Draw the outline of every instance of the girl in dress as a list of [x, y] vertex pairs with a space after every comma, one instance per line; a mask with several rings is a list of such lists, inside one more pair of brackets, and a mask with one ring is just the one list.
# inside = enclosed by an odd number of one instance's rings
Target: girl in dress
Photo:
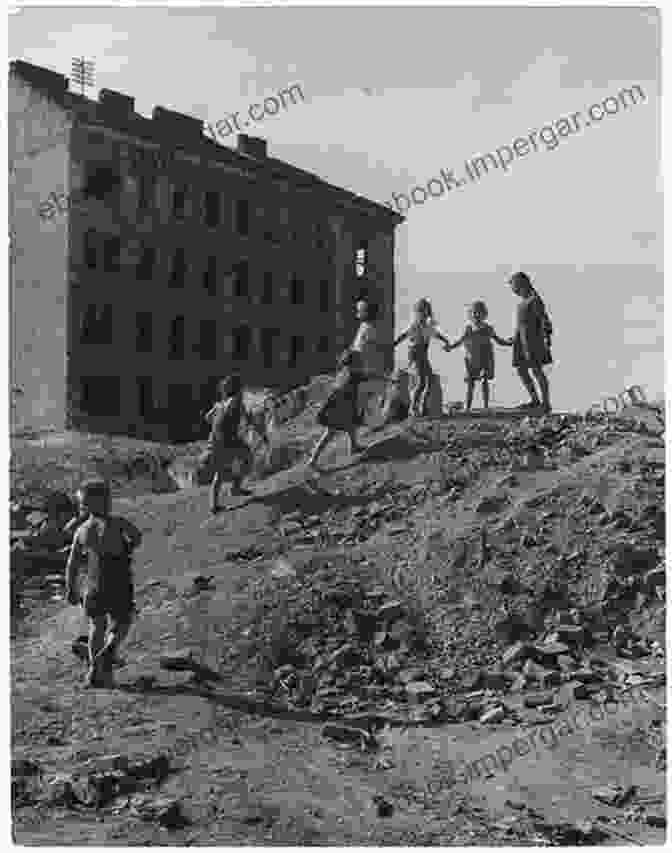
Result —
[[415, 380], [415, 385], [411, 405], [411, 415], [422, 416], [432, 376], [432, 370], [428, 355], [429, 345], [432, 339], [436, 338], [442, 341], [446, 347], [450, 347], [450, 342], [436, 324], [430, 302], [424, 298], [416, 303], [414, 310], [414, 318], [410, 326], [397, 337], [394, 342], [394, 348], [404, 340], [409, 339], [409, 348], [408, 357], [410, 370]]
[[352, 455], [364, 449], [357, 444], [356, 431], [361, 421], [358, 403], [358, 395], [359, 387], [364, 378], [361, 355], [348, 349], [339, 360], [339, 370], [333, 387], [327, 399], [318, 411], [317, 422], [326, 429], [316, 444], [308, 460], [308, 466], [317, 472], [317, 458], [327, 445], [341, 432], [348, 433]]

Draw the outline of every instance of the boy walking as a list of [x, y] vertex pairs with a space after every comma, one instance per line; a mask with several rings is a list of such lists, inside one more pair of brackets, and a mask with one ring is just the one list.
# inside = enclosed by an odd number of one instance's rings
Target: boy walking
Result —
[[[81, 515], [89, 514], [75, 532], [69, 559], [66, 568], [66, 598], [69, 604], [82, 604], [89, 620], [89, 669], [85, 683], [87, 687], [113, 687], [112, 667], [115, 654], [130, 630], [134, 608], [134, 593], [131, 565], [132, 552], [139, 546], [143, 535], [130, 521], [110, 514], [111, 496], [108, 483], [103, 481], [90, 481], [82, 485], [78, 493]], [[87, 571], [82, 595], [80, 593], [77, 572], [86, 565]], [[109, 633], [106, 637], [109, 617]]]

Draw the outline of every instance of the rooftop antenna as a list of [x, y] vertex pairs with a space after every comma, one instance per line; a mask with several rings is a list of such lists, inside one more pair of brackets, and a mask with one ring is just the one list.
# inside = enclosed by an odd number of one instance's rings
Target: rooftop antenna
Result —
[[81, 87], [81, 94], [85, 95], [85, 87], [94, 87], [94, 77], [95, 71], [94, 66], [94, 62], [81, 57], [72, 59], [72, 70], [71, 72], [72, 80]]

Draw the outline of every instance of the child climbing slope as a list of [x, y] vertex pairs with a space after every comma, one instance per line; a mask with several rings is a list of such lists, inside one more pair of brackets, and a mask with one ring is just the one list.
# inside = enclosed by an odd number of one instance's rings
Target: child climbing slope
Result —
[[210, 510], [213, 515], [219, 512], [219, 494], [224, 481], [231, 481], [231, 496], [240, 496], [252, 494], [241, 486], [242, 481], [251, 466], [252, 456], [250, 449], [240, 435], [241, 426], [244, 420], [251, 424], [243, 403], [243, 386], [239, 376], [233, 375], [219, 383], [220, 399], [205, 415], [205, 419], [211, 426], [208, 449], [202, 463], [208, 466], [212, 473], [210, 500]]
[[[79, 489], [81, 513], [88, 516], [76, 530], [66, 569], [66, 599], [71, 604], [82, 603], [89, 622], [89, 669], [86, 680], [86, 687], [112, 687], [112, 661], [120, 644], [128, 635], [134, 610], [134, 592], [131, 568], [131, 555], [141, 542], [142, 534], [130, 521], [110, 514], [111, 496], [108, 483], [103, 481], [89, 481]], [[87, 570], [81, 593], [77, 573], [84, 566]], [[106, 639], [108, 617], [110, 630]]]

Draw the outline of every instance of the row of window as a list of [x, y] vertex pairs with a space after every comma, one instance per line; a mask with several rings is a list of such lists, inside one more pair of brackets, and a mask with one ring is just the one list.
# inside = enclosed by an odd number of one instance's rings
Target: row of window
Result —
[[[209, 295], [216, 295], [218, 277], [232, 280], [232, 295], [237, 298], [250, 298], [250, 266], [248, 260], [241, 260], [231, 267], [227, 265], [222, 272], [217, 256], [208, 256], [201, 274], [202, 286]], [[121, 272], [121, 240], [117, 237], [108, 238], [90, 229], [85, 236], [84, 255], [87, 268], [112, 273]], [[167, 283], [173, 288], [185, 287], [188, 273], [188, 266], [185, 248], [178, 248], [173, 251]], [[137, 281], [151, 281], [155, 275], [158, 259], [158, 253], [155, 247], [143, 246], [135, 267], [135, 276]], [[303, 305], [306, 300], [305, 281], [296, 274], [291, 274], [289, 284], [289, 298], [292, 305]], [[268, 270], [263, 273], [263, 284], [259, 299], [262, 305], [274, 303], [277, 275]], [[324, 278], [319, 284], [318, 297], [320, 311], [327, 312], [331, 310], [331, 282]]]
[[[214, 190], [207, 190], [202, 194], [186, 183], [170, 184], [170, 210], [172, 218], [178, 221], [196, 219], [209, 228], [215, 228], [223, 223], [223, 194]], [[85, 178], [83, 192], [84, 198], [94, 198], [111, 204], [113, 195], [118, 201], [123, 191], [124, 182], [120, 173], [112, 166], [89, 163], [85, 168]], [[300, 230], [290, 227], [288, 209], [279, 206], [273, 213], [257, 208], [256, 215], [261, 224], [264, 238], [275, 243], [301, 239]], [[142, 172], [137, 176], [138, 186], [138, 210], [146, 212], [157, 209], [157, 174]], [[239, 236], [249, 236], [252, 214], [249, 199], [234, 199], [233, 204], [233, 229]], [[326, 223], [314, 222], [311, 227], [311, 239], [315, 249], [326, 249], [329, 242], [329, 231]]]
[[[113, 345], [114, 339], [112, 305], [89, 305], [83, 315], [79, 341], [86, 344]], [[212, 318], [200, 319], [198, 340], [192, 345], [192, 351], [198, 354], [202, 360], [215, 360], [223, 353], [218, 352], [217, 320]], [[135, 319], [135, 349], [137, 353], [149, 354], [155, 351], [154, 319], [151, 312], [137, 312]], [[180, 315], [172, 318], [168, 337], [167, 356], [173, 360], [184, 360], [186, 352], [186, 318]], [[260, 332], [260, 352], [265, 368], [272, 368], [277, 365], [280, 353], [281, 330], [265, 328]], [[248, 326], [240, 326], [232, 331], [232, 359], [246, 362], [252, 355], [252, 329]], [[296, 367], [301, 357], [307, 353], [306, 339], [302, 336], [290, 336], [287, 361], [290, 367]], [[319, 354], [327, 354], [331, 348], [328, 336], [321, 336], [316, 343], [315, 351]]]

